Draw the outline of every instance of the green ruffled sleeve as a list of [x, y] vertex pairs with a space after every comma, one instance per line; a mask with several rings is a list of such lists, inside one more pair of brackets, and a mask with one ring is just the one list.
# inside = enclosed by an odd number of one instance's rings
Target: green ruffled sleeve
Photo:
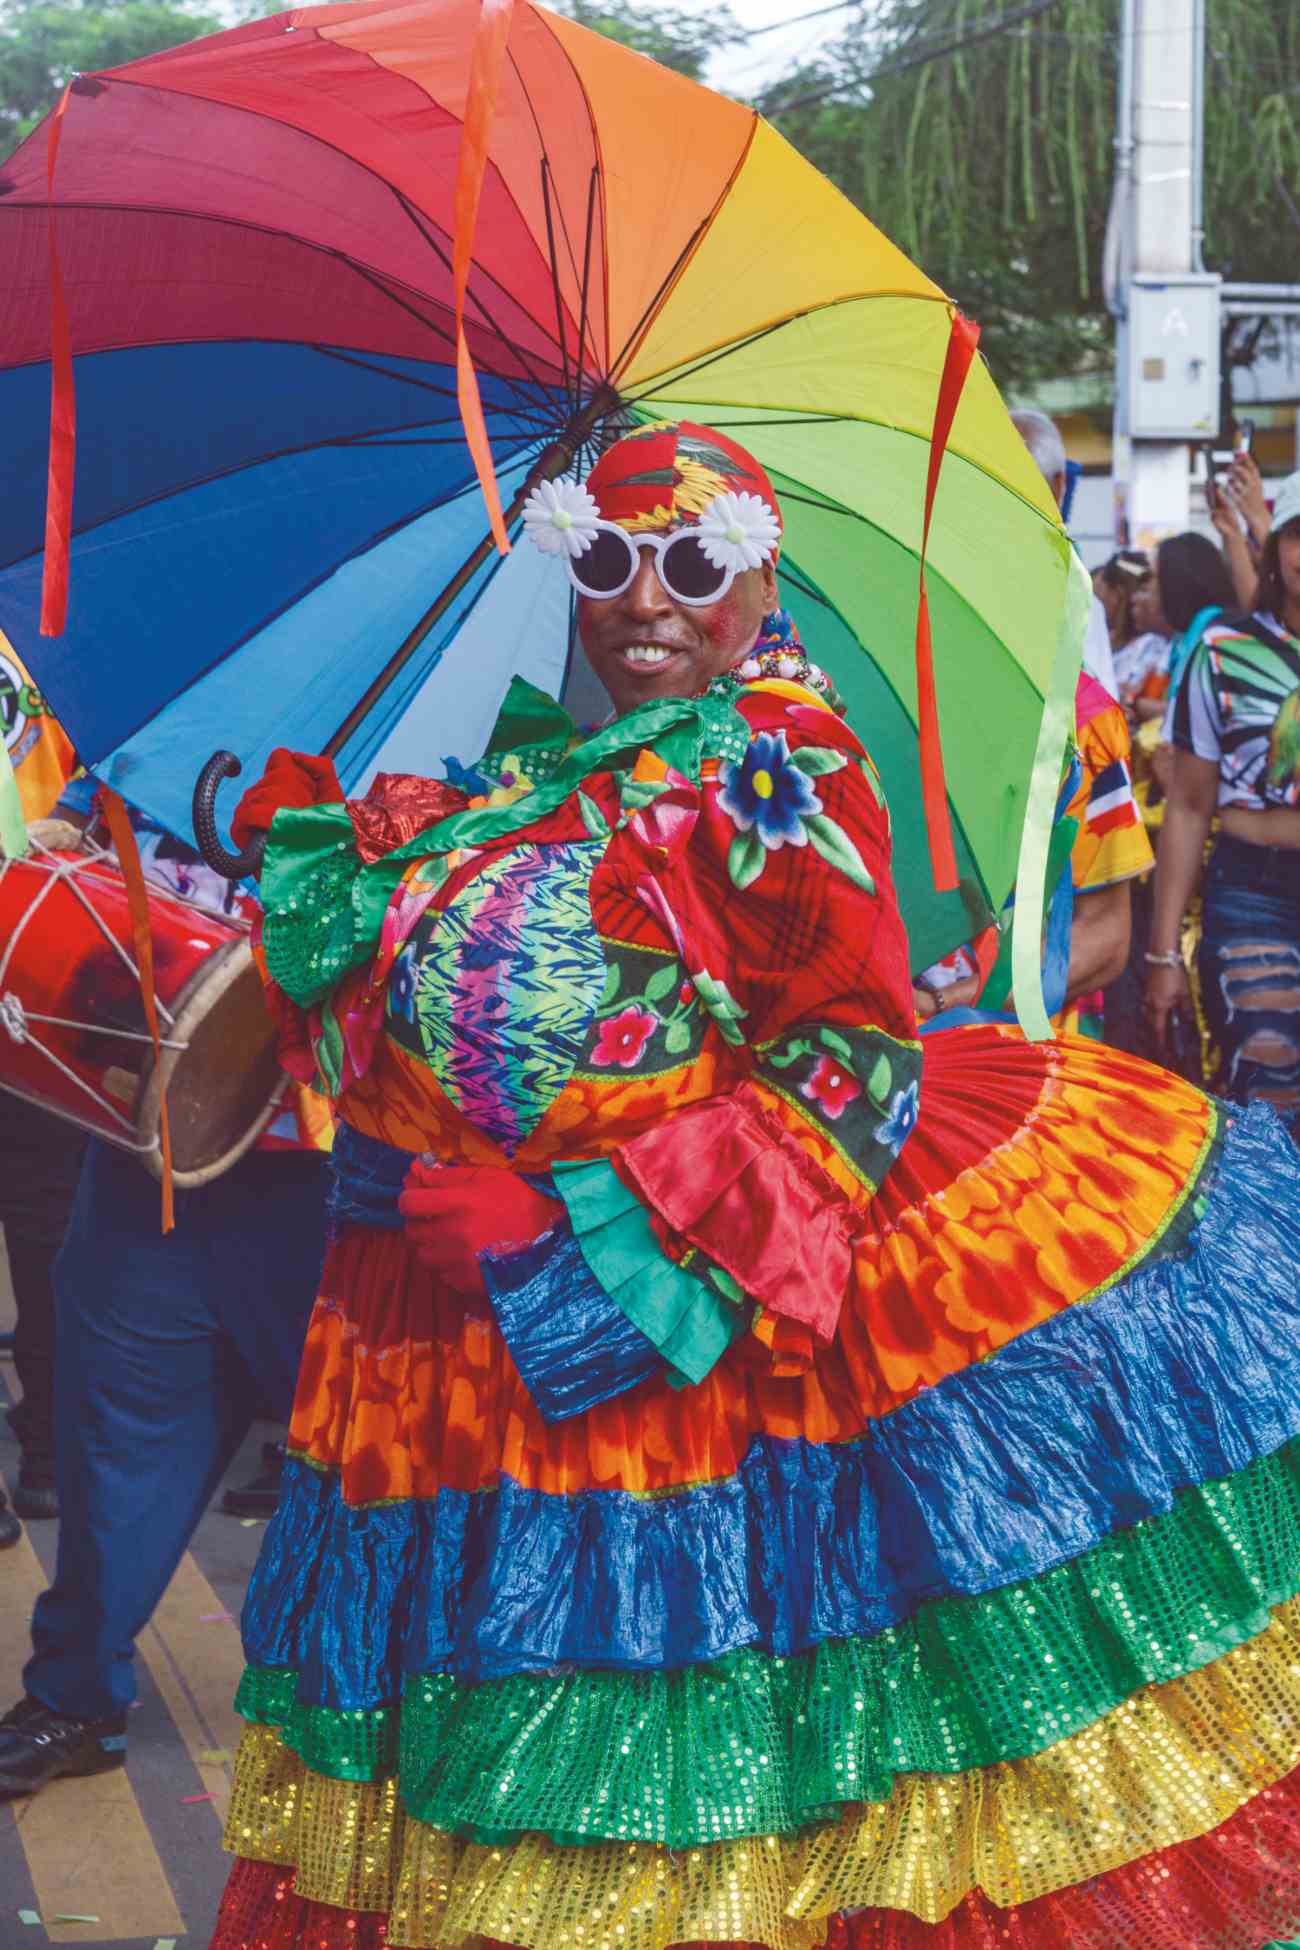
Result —
[[264, 912], [261, 941], [268, 976], [295, 1002], [305, 1007], [322, 1000], [345, 974], [366, 962], [377, 949], [388, 903], [408, 864], [408, 848], [363, 865], [357, 852], [352, 822], [344, 804], [278, 811], [271, 826], [261, 877]]
[[601, 1161], [553, 1165], [553, 1177], [584, 1259], [603, 1290], [638, 1330], [650, 1340], [682, 1383], [696, 1384], [707, 1375], [729, 1344], [748, 1327], [748, 1303], [734, 1305], [705, 1281], [670, 1260], [657, 1241], [646, 1206], [619, 1179], [609, 1162]]

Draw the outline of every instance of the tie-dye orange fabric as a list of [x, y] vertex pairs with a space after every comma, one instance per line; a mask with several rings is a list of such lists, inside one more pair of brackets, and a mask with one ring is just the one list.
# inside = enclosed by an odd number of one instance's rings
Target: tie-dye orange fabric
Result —
[[[1214, 1122], [1208, 1100], [1180, 1079], [1089, 1041], [1029, 1045], [1015, 1030], [997, 1026], [928, 1037], [921, 1117], [902, 1156], [867, 1208], [872, 1228], [856, 1247], [850, 1291], [833, 1343], [812, 1345], [807, 1373], [780, 1375], [759, 1338], [742, 1336], [700, 1386], [682, 1391], [656, 1380], [561, 1424], [543, 1422], [490, 1321], [461, 1318], [411, 1256], [400, 1234], [345, 1232], [331, 1250], [305, 1350], [290, 1446], [322, 1466], [340, 1467], [345, 1498], [355, 1504], [490, 1486], [502, 1470], [524, 1486], [558, 1493], [611, 1487], [651, 1493], [732, 1473], [757, 1433], [834, 1443], [858, 1435], [869, 1421], [1110, 1283], [1162, 1237], [1207, 1150]], [[704, 1074], [569, 1085], [515, 1164], [538, 1169], [557, 1156], [596, 1156], [670, 1105], [719, 1088], [719, 1070], [703, 1064]], [[472, 1162], [499, 1162], [492, 1146], [463, 1121], [422, 1068], [388, 1042], [372, 1077], [348, 1096], [349, 1119], [386, 1141]], [[849, 1169], [827, 1139], [819, 1161], [842, 1181]], [[796, 1116], [773, 1094], [775, 1113]]]

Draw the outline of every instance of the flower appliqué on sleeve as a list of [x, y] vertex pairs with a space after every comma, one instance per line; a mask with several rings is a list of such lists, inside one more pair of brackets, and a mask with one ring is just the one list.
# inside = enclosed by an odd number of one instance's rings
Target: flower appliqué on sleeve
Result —
[[617, 1066], [630, 1069], [639, 1062], [650, 1039], [661, 1026], [661, 1019], [657, 1014], [632, 1002], [599, 1024], [596, 1041], [590, 1060], [595, 1067]]
[[769, 853], [787, 845], [811, 847], [868, 894], [875, 894], [875, 883], [851, 837], [826, 813], [812, 781], [840, 770], [847, 762], [843, 752], [805, 745], [790, 753], [785, 731], [755, 733], [740, 763], [723, 763], [719, 769], [719, 804], [738, 830], [728, 852], [728, 873], [733, 883], [743, 891], [762, 875]]
[[893, 1151], [899, 1151], [917, 1123], [919, 1110], [919, 1081], [915, 1079], [894, 1094], [888, 1118], [876, 1128], [878, 1141]]
[[846, 1064], [824, 1054], [816, 1062], [812, 1070], [799, 1086], [800, 1095], [818, 1105], [825, 1116], [832, 1120], [838, 1120], [847, 1106], [855, 1101], [862, 1093], [862, 1087]]

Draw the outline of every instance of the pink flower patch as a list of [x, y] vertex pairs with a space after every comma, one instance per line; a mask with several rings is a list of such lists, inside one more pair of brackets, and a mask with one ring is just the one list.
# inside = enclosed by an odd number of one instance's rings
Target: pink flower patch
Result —
[[640, 1059], [647, 1044], [660, 1024], [657, 1016], [633, 1002], [600, 1024], [596, 1043], [591, 1060], [594, 1067], [608, 1067], [613, 1065], [631, 1069]]
[[807, 1078], [800, 1085], [800, 1094], [819, 1105], [826, 1117], [832, 1120], [838, 1119], [846, 1107], [862, 1094], [862, 1086], [848, 1069], [829, 1055], [821, 1055]]

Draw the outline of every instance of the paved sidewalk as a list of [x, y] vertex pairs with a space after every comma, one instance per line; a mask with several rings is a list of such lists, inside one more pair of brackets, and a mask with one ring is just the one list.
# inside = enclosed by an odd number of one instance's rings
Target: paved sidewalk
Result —
[[[0, 1950], [39, 1950], [44, 1943], [151, 1950], [172, 1940], [178, 1950], [205, 1950], [227, 1868], [220, 1838], [240, 1724], [230, 1705], [242, 1665], [236, 1619], [264, 1526], [242, 1524], [213, 1510], [206, 1515], [157, 1615], [138, 1646], [139, 1706], [130, 1716], [127, 1769], [80, 1781], [59, 1781], [34, 1798], [0, 1802]], [[48, 1581], [58, 1526], [50, 1522], [29, 1524], [24, 1542], [0, 1555], [0, 1713], [18, 1698], [33, 1601]], [[259, 1424], [230, 1471], [229, 1481], [245, 1482], [259, 1471], [261, 1443], [276, 1432]], [[0, 1419], [0, 1475], [8, 1489], [16, 1479], [17, 1447]], [[12, 1303], [0, 1255], [0, 1329], [12, 1326]], [[17, 1393], [11, 1361], [0, 1357], [0, 1403]], [[54, 1922], [61, 1915], [96, 1917], [96, 1922]], [[23, 1923], [24, 1910], [42, 1918], [38, 1924]]]

